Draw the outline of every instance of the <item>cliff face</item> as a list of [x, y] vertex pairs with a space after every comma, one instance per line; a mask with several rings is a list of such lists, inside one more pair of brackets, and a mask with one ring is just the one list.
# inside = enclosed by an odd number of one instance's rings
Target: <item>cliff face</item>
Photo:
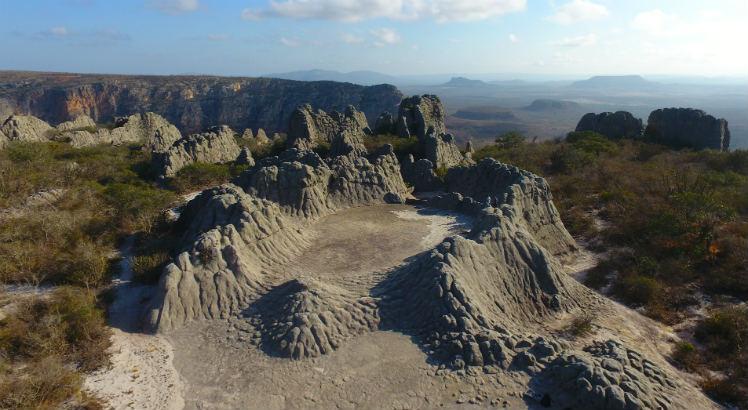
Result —
[[194, 133], [219, 124], [228, 125], [234, 129], [263, 128], [271, 132], [286, 131], [291, 114], [299, 105], [310, 103], [317, 109], [342, 111], [350, 104], [365, 113], [368, 118], [376, 118], [383, 111], [392, 111], [402, 99], [402, 93], [391, 85], [365, 86], [324, 81], [308, 82], [261, 78], [190, 76], [126, 76], [13, 72], [0, 72], [0, 114], [7, 116], [14, 113], [33, 115], [53, 124], [67, 121], [85, 113], [99, 123], [112, 122], [115, 117], [151, 111], [159, 114], [175, 125], [184, 133]]

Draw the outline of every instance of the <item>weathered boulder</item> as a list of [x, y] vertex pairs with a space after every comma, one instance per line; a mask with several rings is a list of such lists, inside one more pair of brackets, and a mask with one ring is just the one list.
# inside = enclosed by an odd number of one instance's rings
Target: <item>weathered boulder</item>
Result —
[[86, 115], [80, 115], [73, 120], [61, 123], [57, 125], [56, 129], [61, 132], [71, 131], [86, 130], [95, 130], [97, 127], [97, 125], [93, 119]]
[[456, 145], [452, 134], [437, 134], [431, 133], [421, 139], [421, 146], [424, 157], [430, 161], [437, 169], [442, 168], [449, 168], [465, 164], [469, 161], [460, 151]]
[[642, 120], [634, 117], [631, 113], [624, 111], [618, 111], [614, 113], [610, 112], [604, 112], [599, 114], [589, 113], [583, 116], [576, 128], [576, 132], [589, 131], [598, 133], [612, 139], [625, 138], [638, 138], [642, 135], [643, 129]]
[[255, 161], [248, 147], [242, 147], [241, 151], [239, 155], [236, 160], [236, 163], [239, 165], [255, 166]]
[[398, 133], [401, 137], [405, 137], [407, 132], [407, 136], [417, 136], [420, 140], [430, 134], [439, 135], [446, 133], [446, 124], [445, 126], [446, 112], [439, 98], [435, 95], [424, 95], [422, 96], [415, 96], [403, 99], [399, 108], [397, 129]]
[[667, 108], [653, 111], [649, 117], [647, 127], [644, 134], [645, 140], [677, 148], [710, 149], [725, 151], [729, 150], [730, 140], [730, 133], [727, 121], [723, 119], [718, 119], [700, 110], [688, 108]]
[[0, 127], [0, 132], [5, 135], [9, 141], [19, 141], [36, 142], [47, 141], [56, 134], [55, 129], [45, 122], [33, 116], [13, 115], [6, 119]]
[[186, 166], [197, 162], [208, 163], [226, 163], [236, 160], [241, 150], [234, 137], [234, 133], [228, 126], [212, 127], [208, 132], [200, 134], [194, 134], [183, 138], [174, 143], [166, 152], [155, 152], [152, 159], [153, 166], [158, 172], [161, 177], [170, 177]]
[[151, 112], [143, 114], [137, 114], [126, 117], [116, 119], [115, 124], [115, 128], [111, 130], [111, 143], [117, 145], [129, 142], [144, 142], [144, 148], [153, 152], [165, 152], [177, 141], [183, 137], [177, 128], [159, 115]]
[[350, 105], [343, 114], [334, 111], [329, 114], [321, 110], [314, 111], [309, 104], [297, 108], [292, 115], [289, 127], [288, 146], [303, 149], [312, 149], [322, 145], [332, 146], [336, 139], [343, 138], [343, 145], [360, 145], [356, 150], [363, 148], [363, 138], [368, 127], [365, 115]]

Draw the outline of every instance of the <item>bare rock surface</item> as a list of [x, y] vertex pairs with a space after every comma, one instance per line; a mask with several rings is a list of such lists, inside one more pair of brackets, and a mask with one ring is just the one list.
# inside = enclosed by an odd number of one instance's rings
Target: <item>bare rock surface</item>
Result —
[[697, 149], [711, 149], [728, 151], [730, 143], [730, 133], [727, 121], [723, 119], [718, 119], [700, 110], [688, 108], [666, 108], [653, 111], [650, 115], [644, 137], [648, 141], [679, 148], [686, 147]]
[[116, 145], [128, 142], [143, 142], [148, 150], [155, 152], [166, 152], [174, 143], [182, 138], [182, 136], [178, 129], [158, 114], [152, 112], [148, 112], [143, 114], [137, 114], [126, 117], [115, 119], [115, 127], [111, 131], [111, 143]]
[[445, 118], [446, 120], [446, 113], [442, 104], [438, 97], [434, 95], [424, 95], [422, 96], [415, 96], [403, 99], [400, 105], [398, 117], [402, 124], [397, 125], [399, 134], [403, 137], [410, 136], [415, 136], [421, 139], [432, 133], [438, 136], [446, 133]]
[[54, 135], [55, 129], [44, 121], [32, 116], [16, 115], [12, 115], [6, 119], [0, 127], [0, 132], [6, 137], [8, 141], [18, 141], [37, 142], [48, 141]]
[[335, 111], [328, 113], [321, 110], [314, 111], [311, 105], [307, 104], [296, 109], [290, 118], [288, 146], [304, 149], [312, 149], [317, 147], [321, 144], [335, 147], [338, 152], [345, 151], [341, 146], [350, 146], [353, 151], [363, 152], [363, 137], [369, 128], [365, 115], [352, 106], [347, 107], [343, 114]]
[[158, 170], [159, 175], [167, 177], [173, 176], [184, 167], [198, 162], [207, 163], [226, 163], [236, 160], [241, 150], [234, 137], [234, 132], [227, 126], [213, 127], [206, 133], [191, 135], [178, 140], [164, 152], [156, 152], [152, 159], [154, 167]]
[[56, 129], [61, 132], [82, 130], [87, 128], [94, 129], [98, 126], [93, 119], [86, 115], [80, 115], [74, 119], [57, 125]]

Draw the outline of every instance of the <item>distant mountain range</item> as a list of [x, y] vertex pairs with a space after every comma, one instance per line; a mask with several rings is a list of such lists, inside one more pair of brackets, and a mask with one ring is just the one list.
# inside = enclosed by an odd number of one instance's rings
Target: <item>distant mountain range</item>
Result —
[[647, 80], [641, 76], [637, 75], [627, 75], [625, 76], [595, 76], [588, 79], [587, 80], [577, 81], [571, 84], [571, 87], [577, 89], [596, 90], [600, 89], [633, 90], [650, 90], [654, 87], [658, 87], [662, 84]]
[[485, 82], [480, 80], [476, 80], [470, 79], [463, 77], [453, 77], [451, 80], [443, 84], [442, 86], [451, 87], [484, 87], [489, 85]]
[[327, 70], [321, 70], [316, 69], [312, 70], [294, 71], [292, 72], [269, 74], [262, 77], [266, 77], [302, 81], [329, 81], [344, 82], [365, 85], [394, 84], [398, 82], [398, 78], [393, 76], [372, 71], [355, 71], [346, 73], [342, 72]]

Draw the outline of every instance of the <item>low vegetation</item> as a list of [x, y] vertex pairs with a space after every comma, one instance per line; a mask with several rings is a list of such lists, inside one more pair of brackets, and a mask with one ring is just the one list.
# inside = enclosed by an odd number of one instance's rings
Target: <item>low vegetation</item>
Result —
[[[477, 151], [473, 158], [491, 157], [532, 171], [549, 179], [556, 204], [568, 229], [593, 247], [608, 250], [607, 256], [586, 278], [587, 285], [599, 289], [609, 289], [614, 297], [656, 319], [669, 324], [677, 323], [688, 315], [688, 309], [706, 296], [712, 300], [741, 301], [748, 297], [748, 152], [740, 150], [730, 152], [671, 150], [661, 146], [628, 140], [613, 141], [594, 133], [569, 133], [565, 140], [529, 143], [519, 134], [509, 134], [499, 137], [496, 142]], [[677, 346], [675, 359], [688, 369], [706, 368], [720, 372], [724, 378], [707, 377], [704, 390], [720, 400], [745, 406], [748, 402], [745, 355], [742, 344], [748, 323], [743, 321], [746, 313], [718, 310], [697, 329], [697, 346]]]
[[[101, 146], [77, 149], [61, 143], [32, 143], [12, 142], [0, 152], [0, 284], [58, 286], [39, 294], [15, 294], [0, 306], [4, 317], [0, 322], [0, 408], [57, 408], [64, 402], [66, 407], [98, 408], [96, 401], [80, 392], [83, 374], [106, 364], [109, 337], [99, 300], [116, 265], [112, 259], [119, 242], [126, 236], [140, 231], [141, 235], [157, 231], [162, 211], [178, 197], [174, 191], [158, 186], [149, 171], [150, 158], [138, 147]], [[163, 255], [155, 253], [137, 258], [143, 271], [152, 272], [162, 261]]]

